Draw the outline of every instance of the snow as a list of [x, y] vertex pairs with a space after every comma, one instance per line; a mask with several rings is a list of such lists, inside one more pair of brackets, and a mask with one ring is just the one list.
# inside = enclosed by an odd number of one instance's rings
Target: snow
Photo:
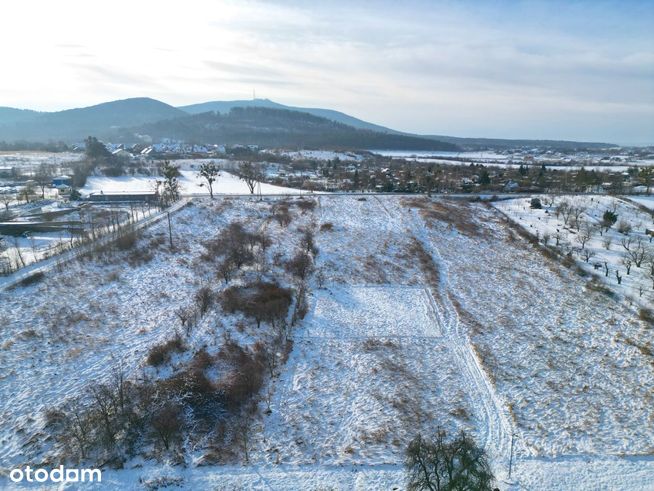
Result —
[[629, 196], [630, 200], [635, 202], [648, 208], [653, 211], [654, 211], [654, 196]]
[[[105, 470], [102, 486], [133, 489], [162, 477], [176, 477], [184, 489], [227, 488], [252, 489], [404, 489], [403, 450], [418, 430], [428, 435], [440, 424], [451, 432], [466, 428], [489, 453], [501, 489], [648, 489], [654, 481], [652, 407], [653, 370], [651, 357], [637, 347], [651, 342], [651, 333], [624, 299], [614, 299], [586, 289], [586, 280], [543, 255], [516, 234], [497, 210], [481, 204], [372, 195], [365, 197], [319, 195], [314, 211], [301, 212], [293, 207], [294, 218], [288, 229], [268, 219], [274, 196], [263, 201], [239, 197], [198, 198], [172, 217], [176, 250], [152, 245], [168, 231], [164, 222], [150, 227], [139, 243], [153, 251], [152, 261], [127, 266], [123, 256], [72, 263], [34, 285], [0, 292], [0, 365], [6, 367], [0, 379], [0, 460], [5, 470], [38, 449], [31, 443], [43, 430], [43, 411], [85, 390], [89, 383], [106, 379], [119, 359], [130, 376], [155, 370], [142, 363], [150, 346], [169, 338], [178, 326], [173, 311], [187, 303], [201, 284], [223, 289], [199, 258], [202, 241], [236, 219], [254, 228], [265, 227], [274, 239], [270, 256], [290, 257], [298, 246], [298, 231], [316, 223], [317, 270], [311, 282], [310, 311], [293, 333], [294, 348], [280, 374], [269, 383], [271, 414], [261, 411], [255, 421], [250, 464], [196, 466], [202, 450], [190, 453], [187, 468], [148, 461], [128, 462], [124, 470]], [[243, 333], [234, 327], [239, 318], [215, 309], [198, 324], [188, 341], [192, 346], [218, 350], [224, 332], [247, 344], [268, 333], [249, 326]], [[438, 271], [436, 281], [415, 254], [418, 243]], [[530, 214], [518, 200], [501, 204], [503, 211]], [[507, 468], [512, 433], [515, 437], [513, 473], [509, 481]], [[618, 213], [632, 213], [633, 206], [622, 202]]]
[[[114, 177], [92, 176], [87, 179], [86, 185], [80, 190], [83, 195], [102, 192], [120, 192], [124, 193], [152, 191], [156, 189], [156, 181], [162, 181], [162, 177], [146, 176], [124, 176]], [[221, 170], [220, 177], [213, 184], [213, 194], [251, 194], [245, 182], [241, 180], [236, 176]], [[188, 170], [180, 170], [181, 177], [179, 179], [181, 194], [206, 195], [210, 194], [206, 184], [196, 171]], [[307, 193], [297, 189], [288, 188], [262, 183], [261, 188], [261, 194], [305, 194]]]
[[[636, 248], [639, 240], [647, 252], [646, 257], [654, 256], [654, 246], [645, 233], [646, 228], [654, 229], [654, 220], [648, 213], [640, 210], [627, 200], [608, 196], [576, 196], [554, 198], [553, 203], [540, 209], [531, 209], [529, 197], [496, 202], [495, 206], [530, 233], [539, 237], [549, 236], [549, 244], [554, 246], [556, 233], [560, 235], [560, 248], [565, 253], [573, 249], [578, 265], [611, 289], [646, 307], [654, 304], [654, 278], [650, 275], [648, 260], [644, 260], [640, 267], [633, 263], [628, 275], [625, 266], [622, 262], [627, 252], [622, 243], [630, 237], [632, 241], [630, 248]], [[561, 216], [557, 217], [555, 209], [558, 204], [565, 201], [584, 209], [581, 219], [595, 227], [591, 238], [583, 248], [593, 254], [587, 263], [581, 251], [580, 237], [584, 234], [584, 230], [578, 231], [575, 227], [565, 224]], [[608, 231], [603, 231], [601, 236], [598, 228], [605, 211], [614, 209], [618, 216], [618, 222]], [[626, 235], [617, 230], [620, 221], [625, 221], [633, 227], [633, 231]], [[648, 198], [634, 198], [635, 202], [646, 203]], [[616, 271], [622, 276], [620, 285], [617, 280]], [[541, 201], [549, 203], [549, 197], [541, 197]], [[605, 275], [605, 261], [609, 269], [609, 275]], [[600, 265], [600, 269], [594, 269], [594, 264]], [[611, 241], [607, 249], [606, 240]]]
[[325, 161], [339, 159], [342, 161], [356, 161], [358, 162], [364, 160], [363, 155], [349, 152], [341, 152], [325, 150], [300, 150], [298, 151], [271, 151], [271, 153], [287, 156], [294, 160], [307, 159], [311, 159]]
[[60, 164], [79, 161], [84, 158], [84, 153], [62, 152], [50, 152], [28, 151], [17, 151], [15, 152], [0, 152], [0, 167], [17, 167], [31, 169], [35, 168], [42, 163], [53, 164]]
[[505, 160], [511, 156], [493, 151], [454, 152], [455, 151], [422, 151], [400, 150], [371, 150], [371, 152], [384, 156], [403, 158], [426, 158], [442, 156], [443, 157], [454, 157], [467, 158], [484, 159]]

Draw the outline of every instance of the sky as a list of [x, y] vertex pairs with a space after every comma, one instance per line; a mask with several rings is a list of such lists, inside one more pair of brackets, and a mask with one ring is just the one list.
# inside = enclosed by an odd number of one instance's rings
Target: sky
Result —
[[0, 21], [0, 106], [48, 110], [87, 106], [111, 100], [147, 96], [176, 106], [219, 99], [223, 100], [263, 98], [290, 105], [336, 109], [368, 121], [408, 132], [457, 136], [586, 140], [638, 145], [654, 143], [654, 0], [592, 1], [423, 1], [236, 1], [60, 0], [54, 1], [12, 0], [4, 1]]

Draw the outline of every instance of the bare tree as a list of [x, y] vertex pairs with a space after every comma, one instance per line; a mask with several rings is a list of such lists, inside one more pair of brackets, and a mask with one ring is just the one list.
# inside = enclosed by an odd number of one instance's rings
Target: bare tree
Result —
[[45, 197], [45, 188], [52, 184], [53, 170], [51, 166], [45, 163], [41, 163], [38, 168], [34, 175], [34, 179], [41, 190], [41, 198], [44, 199]]
[[5, 208], [5, 211], [9, 212], [9, 207], [12, 202], [13, 200], [14, 202], [15, 197], [13, 194], [7, 193], [1, 193], [0, 196], [0, 203], [4, 204]]
[[584, 259], [587, 264], [591, 258], [595, 256], [595, 252], [590, 249], [583, 249], [582, 252], [582, 256]]
[[243, 162], [239, 164], [237, 173], [238, 173], [239, 178], [245, 182], [251, 194], [253, 194], [257, 183], [261, 182], [263, 178], [263, 174], [260, 167], [256, 166], [251, 162]]
[[581, 246], [582, 251], [584, 249], [587, 242], [591, 239], [592, 235], [592, 229], [589, 223], [585, 222], [582, 228], [584, 228], [577, 235], [577, 240]]
[[612, 243], [612, 239], [610, 236], [606, 236], [602, 242], [603, 247], [607, 250], [610, 250]]
[[580, 218], [586, 210], [586, 208], [581, 206], [576, 206], [578, 207], [571, 207], [572, 222], [575, 227], [576, 227], [577, 231], [579, 231], [581, 226], [581, 222]]
[[154, 412], [151, 421], [151, 425], [154, 432], [159, 438], [165, 449], [169, 450], [171, 444], [179, 434], [182, 424], [182, 412], [179, 405], [172, 403], [167, 403]]
[[451, 441], [447, 441], [444, 430], [438, 429], [434, 439], [429, 441], [418, 435], [410, 442], [405, 455], [405, 466], [408, 476], [408, 484], [407, 488], [411, 491], [426, 490], [434, 491], [457, 490], [466, 490], [491, 491], [494, 477], [484, 451], [464, 432]]
[[636, 247], [631, 249], [627, 249], [627, 254], [631, 259], [636, 266], [636, 267], [640, 268], [643, 262], [647, 256], [647, 252], [641, 238], [639, 237], [636, 243]]
[[219, 176], [219, 169], [215, 162], [212, 161], [201, 164], [199, 171], [199, 176], [205, 180], [209, 188], [210, 194], [210, 198], [213, 199], [213, 184]]
[[633, 263], [631, 258], [626, 252], [625, 254], [621, 259], [621, 263], [625, 266], [627, 275], [629, 275], [630, 274], [630, 270]]

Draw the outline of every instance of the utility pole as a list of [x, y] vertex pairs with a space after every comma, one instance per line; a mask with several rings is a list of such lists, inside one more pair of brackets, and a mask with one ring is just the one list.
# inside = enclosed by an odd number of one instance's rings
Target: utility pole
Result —
[[512, 433], [511, 438], [510, 458], [509, 467], [509, 479], [511, 478], [512, 470], [512, 464], [514, 445], [514, 441], [515, 433]]
[[170, 216], [170, 212], [167, 212], [167, 216], [169, 232], [169, 238], [171, 250], [173, 248], [172, 229]]

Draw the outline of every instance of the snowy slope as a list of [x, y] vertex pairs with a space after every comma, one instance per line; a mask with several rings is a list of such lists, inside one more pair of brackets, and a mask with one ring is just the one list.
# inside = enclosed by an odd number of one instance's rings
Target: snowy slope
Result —
[[[637, 347], [651, 341], [651, 334], [629, 306], [587, 289], [584, 278], [539, 254], [527, 241], [516, 236], [497, 211], [481, 205], [433, 200], [411, 200], [390, 196], [364, 198], [321, 195], [314, 211], [295, 211], [288, 229], [268, 218], [276, 197], [264, 202], [242, 198], [199, 199], [174, 217], [175, 252], [155, 243], [166, 234], [165, 224], [156, 225], [140, 240], [153, 248], [153, 260], [128, 267], [123, 263], [100, 258], [73, 264], [36, 285], [0, 293], [0, 364], [7, 369], [0, 380], [0, 461], [4, 470], [22, 460], [42, 431], [44, 410], [84, 390], [91, 381], [106, 378], [119, 359], [128, 373], [136, 376], [146, 370], [142, 361], [149, 346], [168, 338], [177, 327], [173, 311], [186, 304], [204, 281], [221, 288], [201, 264], [202, 241], [236, 219], [265, 229], [277, 239], [270, 256], [289, 257], [298, 246], [297, 231], [315, 223], [319, 250], [307, 317], [294, 332], [294, 348], [280, 375], [263, 391], [249, 464], [195, 466], [204, 453], [200, 446], [189, 453], [186, 467], [136, 459], [123, 470], [106, 470], [103, 477], [110, 488], [139, 489], [161, 477], [176, 478], [184, 489], [403, 489], [402, 449], [417, 430], [427, 434], [441, 424], [451, 432], [465, 427], [489, 452], [501, 489], [648, 489], [654, 481], [652, 403], [654, 372], [651, 356]], [[233, 317], [216, 310], [199, 324], [189, 342], [217, 350], [224, 331], [242, 342], [251, 343], [267, 332], [248, 326], [241, 333]], [[515, 432], [513, 477], [508, 479], [508, 458], [511, 432]], [[270, 414], [266, 414], [265, 393], [270, 394]], [[418, 242], [428, 259], [415, 253]]]

